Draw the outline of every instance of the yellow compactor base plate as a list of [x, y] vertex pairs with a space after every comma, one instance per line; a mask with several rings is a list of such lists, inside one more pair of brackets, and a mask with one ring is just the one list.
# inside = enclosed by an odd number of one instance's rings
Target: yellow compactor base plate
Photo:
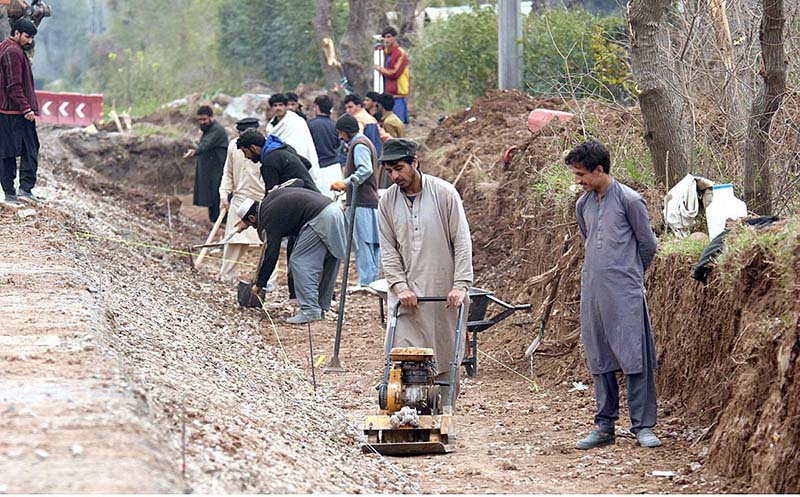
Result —
[[406, 426], [392, 428], [389, 415], [376, 415], [367, 417], [364, 426], [364, 433], [367, 437], [368, 443], [362, 444], [362, 452], [367, 453], [377, 452], [380, 454], [390, 456], [409, 456], [429, 454], [443, 454], [455, 451], [455, 446], [449, 439], [453, 432], [454, 425], [452, 415], [419, 415], [419, 427]]

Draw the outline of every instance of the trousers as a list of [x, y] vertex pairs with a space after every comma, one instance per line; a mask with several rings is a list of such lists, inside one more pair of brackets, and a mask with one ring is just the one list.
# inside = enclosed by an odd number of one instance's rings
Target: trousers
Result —
[[[627, 388], [628, 405], [631, 422], [631, 431], [635, 434], [643, 428], [652, 428], [656, 424], [657, 414], [656, 389], [654, 379], [654, 370], [650, 368], [645, 368], [644, 372], [625, 376]], [[600, 430], [606, 433], [614, 433], [615, 424], [619, 417], [619, 397], [617, 377], [616, 372], [610, 372], [598, 375], [593, 375], [595, 397], [598, 411], [595, 417], [595, 423]]]
[[320, 236], [307, 224], [301, 229], [295, 242], [289, 264], [294, 282], [294, 288], [301, 311], [309, 317], [314, 318], [320, 318], [323, 310], [330, 311], [338, 270], [339, 260], [330, 252]]
[[40, 146], [35, 123], [28, 121], [21, 115], [14, 115], [0, 114], [0, 133], [2, 133], [0, 148], [0, 184], [5, 194], [16, 195], [14, 183], [17, 176], [17, 162], [16, 157], [20, 157], [19, 172], [19, 181], [20, 190], [30, 193], [36, 184], [38, 167], [39, 148]]
[[353, 246], [355, 249], [355, 258], [359, 285], [366, 286], [379, 278], [380, 262], [380, 250], [377, 226], [377, 220], [376, 209], [367, 207], [356, 207], [355, 225], [353, 232]]

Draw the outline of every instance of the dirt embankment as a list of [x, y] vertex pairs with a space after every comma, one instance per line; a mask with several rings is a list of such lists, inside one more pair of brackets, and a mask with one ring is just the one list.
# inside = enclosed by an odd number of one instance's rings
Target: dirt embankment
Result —
[[191, 192], [194, 184], [194, 160], [182, 160], [182, 156], [193, 143], [185, 138], [173, 138], [159, 135], [141, 136], [130, 134], [101, 132], [96, 134], [89, 134], [80, 129], [60, 134], [60, 139], [69, 150], [81, 159], [84, 164], [114, 182], [124, 182], [129, 185], [147, 187], [152, 191], [171, 194]]
[[[707, 288], [690, 279], [691, 261], [674, 256], [657, 258], [647, 276], [648, 302], [654, 327], [660, 366], [657, 376], [661, 418], [678, 415], [693, 426], [695, 440], [711, 436], [710, 466], [728, 476], [739, 477], [758, 492], [796, 492], [800, 490], [800, 466], [793, 454], [800, 441], [796, 400], [800, 373], [798, 333], [800, 262], [796, 235], [785, 253], [793, 254], [794, 286], [778, 283], [771, 271], [772, 261], [759, 246], [736, 256], [739, 265], [718, 268]], [[636, 161], [631, 149], [646, 150], [639, 131], [637, 111], [613, 108], [595, 102], [563, 103], [551, 100], [536, 100], [514, 92], [494, 92], [476, 101], [474, 107], [445, 120], [427, 139], [423, 167], [452, 181], [461, 174], [457, 186], [464, 199], [473, 234], [477, 283], [497, 291], [503, 298], [530, 301], [535, 307], [543, 303], [546, 289], [531, 277], [544, 273], [558, 261], [565, 235], [569, 235], [578, 253], [582, 252], [573, 206], [580, 193], [569, 191], [570, 177], [561, 160], [563, 152], [581, 141], [585, 130], [610, 146], [615, 175], [646, 197], [655, 233], [664, 234], [660, 211], [663, 192], [637, 181], [642, 177], [626, 166]], [[579, 334], [580, 260], [565, 271], [537, 368], [551, 381], [573, 380], [585, 367]], [[523, 352], [532, 339], [531, 334], [504, 329], [486, 335], [482, 344], [487, 351], [509, 352], [518, 368], [527, 368]], [[580, 112], [569, 124], [554, 123], [532, 136], [525, 127], [525, 116], [534, 107]], [[520, 147], [508, 165], [504, 165], [500, 155], [509, 144]], [[735, 269], [737, 277], [719, 279], [719, 275]]]

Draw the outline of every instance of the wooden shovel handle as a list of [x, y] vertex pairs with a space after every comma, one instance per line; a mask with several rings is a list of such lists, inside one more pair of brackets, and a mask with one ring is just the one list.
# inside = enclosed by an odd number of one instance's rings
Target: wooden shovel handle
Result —
[[[220, 213], [204, 245], [208, 245], [212, 242], [216, 235], [228, 210], [226, 206], [226, 208], [221, 209]], [[210, 248], [206, 247], [201, 250], [201, 251], [195, 263], [195, 268], [199, 269], [205, 258]]]

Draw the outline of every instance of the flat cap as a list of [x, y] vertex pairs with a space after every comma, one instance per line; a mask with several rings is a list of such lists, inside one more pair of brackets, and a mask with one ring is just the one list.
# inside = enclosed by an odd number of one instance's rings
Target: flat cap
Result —
[[405, 157], [412, 157], [416, 156], [417, 148], [417, 144], [412, 140], [402, 138], [397, 139], [391, 139], [384, 143], [382, 154], [379, 159], [379, 162], [389, 162], [396, 161]]
[[259, 119], [251, 117], [247, 117], [237, 121], [236, 126], [237, 130], [244, 130], [250, 128], [258, 128], [259, 124]]

